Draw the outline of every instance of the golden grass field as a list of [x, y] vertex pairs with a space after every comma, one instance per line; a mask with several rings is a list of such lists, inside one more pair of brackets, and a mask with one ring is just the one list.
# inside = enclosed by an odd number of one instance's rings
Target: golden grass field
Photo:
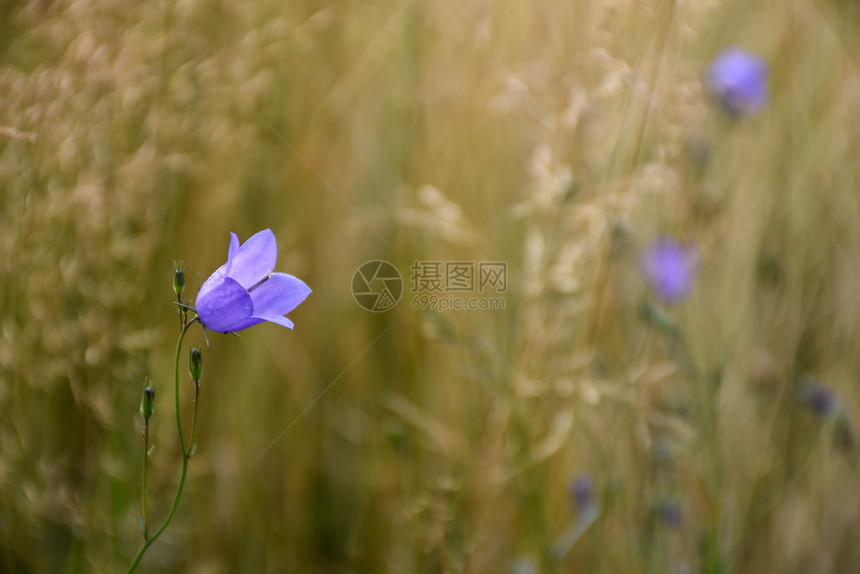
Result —
[[[192, 330], [187, 343], [204, 346], [197, 446], [176, 518], [145, 555], [137, 572], [240, 573], [860, 573], [860, 476], [854, 435], [860, 428], [860, 8], [851, 0], [544, 0], [180, 1], [6, 0], [0, 11], [0, 572], [124, 572], [140, 544], [142, 454], [140, 398], [144, 376], [156, 383], [157, 406], [150, 428], [149, 514], [158, 524], [170, 506], [180, 469], [173, 403], [173, 356], [179, 327], [171, 282], [174, 259], [187, 263], [187, 300], [226, 257], [230, 231], [244, 239], [270, 227], [279, 241], [278, 270], [300, 276], [314, 291], [291, 315], [295, 331], [266, 323], [231, 336]], [[415, 309], [410, 270], [415, 261], [507, 263], [502, 310]], [[755, 115], [733, 119], [716, 106], [703, 86], [703, 70], [728, 45], [758, 53], [769, 64], [769, 103]], [[658, 306], [641, 275], [640, 253], [661, 234], [698, 246], [699, 271], [690, 298], [672, 306]], [[350, 292], [354, 271], [369, 260], [386, 260], [403, 274], [404, 295], [393, 309], [376, 314], [360, 308]], [[837, 406], [823, 416], [807, 405], [811, 379]], [[193, 383], [181, 376], [182, 417], [190, 418]]]

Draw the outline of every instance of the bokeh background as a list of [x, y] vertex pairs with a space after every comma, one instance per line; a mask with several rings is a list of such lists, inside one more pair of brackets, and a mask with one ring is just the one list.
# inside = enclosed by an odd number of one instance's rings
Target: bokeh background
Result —
[[[176, 519], [143, 559], [139, 572], [461, 573], [538, 572], [860, 572], [860, 480], [854, 436], [860, 411], [860, 34], [860, 12], [852, 0], [597, 1], [246, 1], [6, 0], [0, 8], [0, 571], [11, 572], [123, 572], [141, 542], [141, 383], [148, 375], [157, 385], [149, 508], [155, 525], [166, 515], [181, 466], [173, 415], [172, 361], [178, 326], [171, 283], [173, 259], [188, 265], [188, 296], [225, 259], [230, 230], [245, 238], [271, 227], [279, 244], [278, 269], [302, 277], [314, 292], [292, 315], [295, 332], [267, 323], [234, 336], [213, 334], [205, 350], [198, 447]], [[411, 309], [409, 267], [413, 261], [506, 261], [509, 278], [504, 310], [437, 311]], [[703, 70], [722, 49], [733, 44], [761, 55], [770, 64], [770, 101], [761, 113], [733, 120], [714, 105], [702, 85]], [[660, 307], [640, 276], [639, 253], [659, 234], [699, 246], [699, 273], [689, 300]], [[395, 308], [382, 314], [361, 310], [349, 291], [354, 270], [374, 258], [389, 261], [403, 272], [407, 293]], [[182, 375], [183, 416], [189, 417], [192, 383]], [[200, 330], [188, 342], [205, 346]]]

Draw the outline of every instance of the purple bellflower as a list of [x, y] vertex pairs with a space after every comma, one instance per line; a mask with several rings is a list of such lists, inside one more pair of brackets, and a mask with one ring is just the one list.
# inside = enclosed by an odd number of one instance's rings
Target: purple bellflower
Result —
[[739, 48], [733, 47], [725, 50], [719, 54], [706, 70], [705, 77], [706, 88], [720, 107], [735, 118], [750, 115], [762, 109], [768, 101], [768, 65], [760, 56], [745, 51]]
[[196, 302], [196, 310], [201, 321], [207, 329], [223, 333], [239, 331], [265, 321], [275, 323], [292, 329], [295, 324], [284, 316], [298, 306], [311, 292], [310, 288], [301, 280], [289, 274], [273, 272], [277, 257], [277, 245], [274, 235], [269, 228], [255, 234], [241, 245], [236, 234], [231, 232], [227, 262], [216, 270], [201, 287]]
[[698, 271], [698, 247], [691, 245], [683, 245], [668, 237], [660, 237], [647, 247], [641, 258], [641, 267], [643, 275], [653, 290], [661, 300], [668, 304], [675, 303], [687, 297], [692, 289], [695, 278]]

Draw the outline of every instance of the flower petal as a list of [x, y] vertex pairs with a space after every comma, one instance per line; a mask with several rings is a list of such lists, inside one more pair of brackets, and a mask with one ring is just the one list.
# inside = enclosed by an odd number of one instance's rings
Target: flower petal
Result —
[[295, 324], [289, 319], [281, 315], [266, 315], [261, 317], [256, 316], [252, 318], [259, 321], [266, 321], [274, 323], [293, 329]]
[[247, 317], [247, 318], [236, 322], [229, 327], [231, 328], [227, 331], [218, 331], [227, 333], [232, 332], [237, 332], [248, 328], [256, 325], [264, 321], [265, 319], [258, 318], [254, 317]]
[[[255, 234], [244, 243], [230, 260], [232, 265], [228, 268], [228, 275], [235, 280], [246, 289], [249, 289], [267, 277], [274, 268], [277, 256], [277, 244], [274, 235], [270, 229], [266, 229]], [[231, 242], [231, 253], [233, 248]]]
[[230, 244], [228, 248], [228, 257], [224, 267], [228, 275], [231, 268], [232, 263], [239, 251], [240, 247], [240, 243], [238, 237], [235, 233], [231, 232], [230, 235], [231, 235]]
[[253, 316], [258, 317], [264, 317], [267, 321], [269, 316], [282, 316], [296, 308], [311, 293], [311, 289], [301, 280], [291, 275], [284, 273], [273, 273], [268, 279], [250, 292], [254, 307]]
[[226, 277], [229, 264], [229, 261], [217, 269], [203, 284], [200, 288], [197, 298], [198, 301], [208, 295], [208, 293], [221, 284], [223, 279]]
[[242, 330], [260, 321], [252, 321], [253, 302], [247, 291], [236, 281], [229, 277], [221, 277], [213, 281], [214, 275], [207, 281], [207, 285], [211, 284], [205, 292], [202, 288], [196, 302], [196, 308], [201, 321], [208, 329], [218, 332], [228, 332]]

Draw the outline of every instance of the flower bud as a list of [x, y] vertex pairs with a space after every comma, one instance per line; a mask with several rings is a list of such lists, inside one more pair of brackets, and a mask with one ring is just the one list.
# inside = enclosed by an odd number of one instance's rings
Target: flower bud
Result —
[[148, 421], [154, 412], [155, 402], [155, 390], [150, 384], [147, 378], [144, 383], [145, 386], [143, 390], [140, 407], [140, 414], [145, 421]]
[[184, 276], [185, 266], [181, 260], [177, 261], [174, 261], [173, 288], [174, 292], [180, 297], [185, 288], [185, 274]]
[[640, 318], [646, 323], [658, 330], [668, 334], [672, 334], [676, 332], [677, 324], [671, 315], [665, 309], [644, 299], [640, 304], [638, 309]]
[[198, 381], [201, 379], [203, 372], [203, 363], [201, 350], [196, 347], [190, 349], [189, 364], [189, 374], [194, 381]]

